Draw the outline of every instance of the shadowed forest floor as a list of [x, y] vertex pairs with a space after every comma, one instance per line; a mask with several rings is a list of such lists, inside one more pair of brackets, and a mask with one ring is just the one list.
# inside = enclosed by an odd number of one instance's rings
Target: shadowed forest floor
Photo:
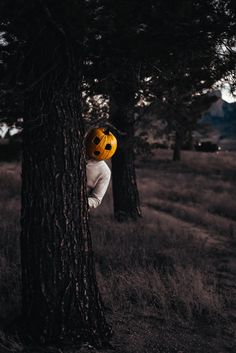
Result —
[[[97, 277], [107, 313], [107, 319], [113, 325], [114, 335], [112, 339], [113, 350], [104, 350], [99, 352], [136, 353], [211, 353], [236, 352], [236, 310], [236, 197], [236, 159], [234, 153], [211, 154], [194, 152], [184, 152], [182, 162], [172, 162], [170, 151], [159, 150], [150, 161], [137, 161], [137, 173], [143, 216], [137, 223], [119, 224], [113, 220], [111, 186], [102, 205], [91, 214], [91, 224], [96, 263]], [[0, 211], [1, 216], [0, 231], [0, 314], [2, 326], [18, 313], [20, 304], [19, 214], [20, 210], [20, 164], [0, 163], [0, 194], [1, 198]], [[61, 350], [47, 349], [47, 352], [96, 352], [94, 348], [84, 346], [79, 350], [70, 348]], [[9, 347], [13, 351], [27, 351], [19, 344], [12, 342]], [[4, 334], [1, 338], [4, 343]]]

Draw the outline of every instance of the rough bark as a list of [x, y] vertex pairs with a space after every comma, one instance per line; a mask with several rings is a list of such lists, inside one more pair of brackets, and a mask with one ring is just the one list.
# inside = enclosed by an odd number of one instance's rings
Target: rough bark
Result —
[[23, 303], [22, 314], [23, 335], [42, 343], [71, 343], [79, 344], [85, 342], [100, 347], [108, 343], [111, 330], [105, 319], [103, 307], [96, 280], [91, 238], [89, 227], [86, 188], [85, 155], [83, 143], [84, 131], [80, 102], [81, 98], [81, 61], [78, 53], [74, 53], [74, 42], [70, 45], [69, 39], [58, 34], [50, 29], [39, 43], [31, 49], [27, 67], [32, 67], [30, 74], [31, 90], [28, 94], [24, 118], [23, 141], [22, 179], [21, 246], [22, 274], [23, 289], [22, 294]]
[[134, 155], [134, 121], [132, 112], [134, 107], [134, 92], [127, 92], [127, 85], [125, 85], [121, 88], [115, 91], [114, 87], [110, 96], [111, 110], [111, 118], [112, 122], [117, 128], [126, 133], [126, 135], [119, 138], [119, 141], [117, 151], [112, 159], [112, 177], [113, 197], [114, 213], [115, 217], [118, 221], [137, 220], [141, 215], [139, 195], [137, 186], [136, 177]]

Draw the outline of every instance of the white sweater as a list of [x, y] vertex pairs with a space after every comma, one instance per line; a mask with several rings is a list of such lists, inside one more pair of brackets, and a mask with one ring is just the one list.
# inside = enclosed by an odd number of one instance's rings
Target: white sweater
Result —
[[110, 181], [111, 173], [110, 169], [107, 164], [103, 161], [98, 161], [90, 159], [87, 162], [86, 166], [87, 184], [88, 200], [89, 208], [95, 208], [100, 205], [103, 198], [108, 187]]

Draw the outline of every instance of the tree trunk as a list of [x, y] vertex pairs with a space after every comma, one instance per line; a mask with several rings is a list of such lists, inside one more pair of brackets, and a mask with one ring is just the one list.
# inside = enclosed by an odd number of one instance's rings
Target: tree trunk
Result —
[[188, 130], [186, 133], [186, 143], [185, 141], [186, 149], [189, 150], [193, 150], [194, 148], [194, 143], [193, 134], [192, 130]]
[[134, 93], [127, 92], [124, 85], [121, 90], [114, 91], [114, 88], [110, 99], [111, 109], [111, 119], [115, 127], [116, 127], [127, 134], [119, 138], [117, 151], [112, 159], [112, 181], [113, 193], [114, 213], [115, 217], [118, 221], [137, 220], [141, 215], [139, 196], [136, 180], [136, 176], [134, 158], [134, 121], [132, 113], [134, 106]]
[[176, 161], [180, 161], [181, 159], [181, 152], [183, 140], [182, 135], [182, 133], [178, 131], [176, 131], [175, 140], [174, 151], [173, 156], [173, 160]]
[[77, 343], [88, 342], [95, 346], [100, 347], [108, 343], [111, 330], [104, 317], [103, 307], [96, 280], [94, 260], [88, 219], [86, 187], [85, 156], [83, 144], [84, 132], [80, 106], [79, 82], [70, 85], [72, 78], [56, 94], [48, 88], [49, 82], [43, 82], [31, 95], [27, 108], [27, 115], [24, 122], [23, 141], [22, 179], [21, 248], [23, 292], [23, 304], [22, 315], [24, 331], [26, 335], [41, 343]]

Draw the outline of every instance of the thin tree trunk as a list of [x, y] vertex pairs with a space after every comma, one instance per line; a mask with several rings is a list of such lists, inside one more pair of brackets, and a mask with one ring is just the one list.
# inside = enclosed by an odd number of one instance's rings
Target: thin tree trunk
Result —
[[176, 131], [175, 140], [174, 151], [173, 156], [173, 160], [175, 161], [179, 161], [181, 160], [181, 156], [182, 142], [183, 144], [182, 137], [182, 133], [178, 131]]
[[112, 178], [113, 196], [114, 212], [115, 218], [119, 221], [125, 221], [129, 219], [136, 220], [141, 217], [141, 213], [139, 195], [136, 180], [136, 176], [134, 158], [134, 120], [132, 116], [132, 113], [134, 105], [134, 95], [127, 94], [127, 96], [123, 90], [122, 97], [114, 94], [111, 97], [111, 118], [114, 125], [122, 131], [126, 133], [126, 135], [119, 138], [118, 149], [112, 159]]
[[188, 130], [186, 133], [186, 148], [189, 150], [193, 150], [194, 146], [194, 143], [193, 134], [192, 130]]
[[112, 160], [112, 178], [113, 194], [114, 210], [115, 218], [119, 221], [125, 221], [129, 219], [137, 220], [141, 215], [139, 200], [139, 196], [137, 187], [133, 151], [130, 149], [125, 149], [119, 148], [116, 154]]
[[88, 221], [85, 166], [85, 156], [83, 144], [84, 131], [81, 114], [80, 103], [80, 96], [77, 83], [68, 87], [63, 87], [57, 97], [46, 97], [42, 92], [49, 85], [44, 82], [41, 86], [41, 90], [37, 90], [31, 95], [27, 109], [27, 115], [24, 123], [23, 140], [22, 182], [21, 243], [22, 274], [23, 286], [23, 304], [22, 315], [25, 333], [34, 339], [42, 343], [64, 342], [73, 343], [88, 342], [99, 347], [108, 342], [111, 331], [104, 317], [103, 307], [96, 280], [91, 238]]

